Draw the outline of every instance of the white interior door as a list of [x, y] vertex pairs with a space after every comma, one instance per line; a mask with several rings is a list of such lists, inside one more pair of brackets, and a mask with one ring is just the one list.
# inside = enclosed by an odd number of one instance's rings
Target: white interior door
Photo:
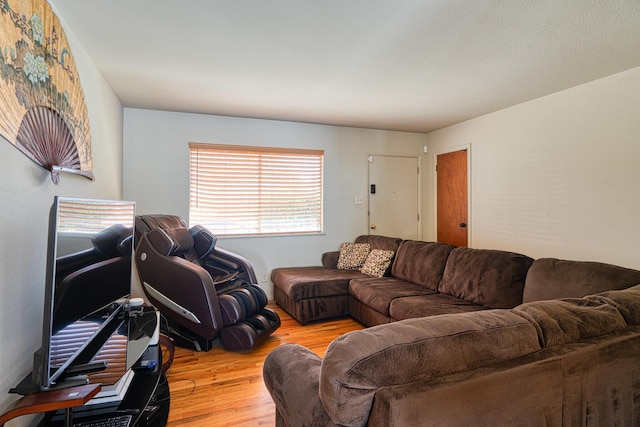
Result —
[[370, 234], [409, 239], [419, 239], [419, 170], [417, 157], [379, 156], [369, 156], [369, 218]]

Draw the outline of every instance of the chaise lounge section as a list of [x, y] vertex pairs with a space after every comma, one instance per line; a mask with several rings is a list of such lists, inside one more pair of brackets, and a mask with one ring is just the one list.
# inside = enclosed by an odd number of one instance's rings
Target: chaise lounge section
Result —
[[[357, 269], [338, 269], [340, 251], [325, 252], [321, 258], [322, 265], [305, 267], [277, 268], [272, 271], [271, 279], [274, 284], [274, 298], [277, 304], [293, 317], [302, 325], [314, 321], [346, 316], [349, 312], [349, 283], [351, 279], [367, 277]], [[396, 238], [363, 235], [355, 239], [355, 244], [367, 244], [372, 249], [396, 251], [403, 240]]]

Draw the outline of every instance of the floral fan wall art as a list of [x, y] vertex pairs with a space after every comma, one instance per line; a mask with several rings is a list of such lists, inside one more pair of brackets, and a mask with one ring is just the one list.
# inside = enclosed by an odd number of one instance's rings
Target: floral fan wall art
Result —
[[35, 162], [51, 172], [53, 183], [58, 183], [60, 171], [71, 172], [93, 179], [90, 128], [84, 95], [66, 37], [57, 18], [45, 0], [0, 0], [0, 76], [0, 134]]

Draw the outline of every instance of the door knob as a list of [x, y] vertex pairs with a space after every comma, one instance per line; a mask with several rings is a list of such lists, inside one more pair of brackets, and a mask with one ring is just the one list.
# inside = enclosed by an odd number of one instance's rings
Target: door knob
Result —
[[376, 229], [376, 225], [375, 224], [371, 224], [370, 227], [370, 229], [374, 230]]
[[466, 228], [467, 224], [463, 222], [458, 225], [462, 228]]

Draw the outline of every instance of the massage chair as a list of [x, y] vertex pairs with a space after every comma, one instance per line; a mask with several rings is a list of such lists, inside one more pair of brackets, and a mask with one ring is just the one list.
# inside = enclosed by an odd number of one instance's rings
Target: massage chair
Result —
[[177, 345], [190, 347], [200, 351], [207, 351], [220, 344], [228, 351], [247, 352], [257, 347], [280, 326], [280, 319], [276, 312], [266, 307], [268, 297], [258, 285], [252, 265], [243, 257], [216, 246], [216, 237], [201, 225], [188, 228], [183, 218], [172, 215], [142, 215], [136, 217], [136, 236], [135, 263], [142, 287], [149, 300], [167, 320], [166, 332], [174, 339]]
[[55, 278], [55, 292], [53, 318], [53, 329], [54, 333], [90, 313], [103, 307], [105, 301], [114, 301], [129, 295], [131, 279], [131, 259], [133, 235], [133, 230], [121, 224], [115, 224], [99, 232], [91, 237], [91, 247], [82, 251], [60, 256], [56, 259]]

